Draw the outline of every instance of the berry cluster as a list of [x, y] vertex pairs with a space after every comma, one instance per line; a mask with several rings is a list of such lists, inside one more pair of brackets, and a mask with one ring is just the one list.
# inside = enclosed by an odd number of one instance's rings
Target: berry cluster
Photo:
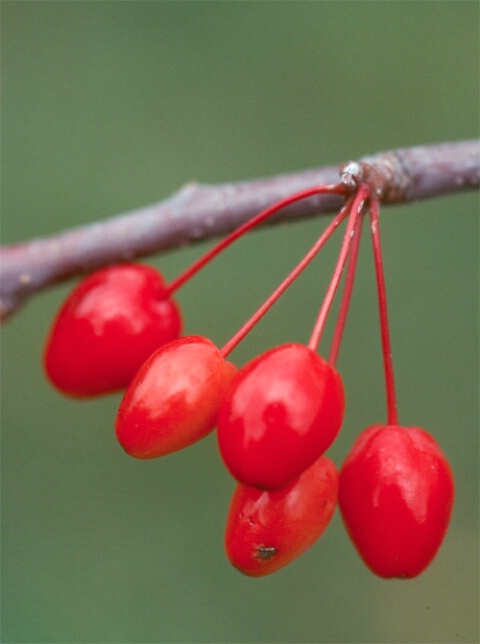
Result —
[[[87, 277], [67, 299], [56, 318], [46, 344], [44, 363], [49, 380], [63, 393], [77, 397], [88, 397], [126, 389], [115, 422], [116, 437], [125, 451], [137, 459], [149, 459], [167, 455], [187, 447], [217, 429], [219, 451], [228, 470], [237, 481], [226, 523], [225, 542], [227, 556], [234, 566], [249, 576], [268, 575], [289, 563], [317, 541], [330, 522], [338, 503], [346, 529], [365, 564], [380, 577], [415, 577], [433, 560], [446, 532], [453, 504], [454, 486], [449, 463], [432, 437], [423, 429], [398, 425], [379, 228], [379, 194], [357, 164], [351, 164], [339, 183], [313, 187], [281, 200], [235, 230], [167, 286], [159, 272], [145, 265], [126, 264], [102, 269]], [[204, 336], [181, 336], [182, 320], [173, 294], [227, 246], [283, 207], [316, 194], [335, 194], [345, 198], [344, 206], [301, 261], [258, 310], [221, 350]], [[362, 225], [368, 212], [376, 273], [387, 396], [388, 423], [374, 425], [361, 432], [339, 471], [325, 454], [339, 433], [344, 416], [345, 397], [342, 379], [335, 367], [352, 293]], [[316, 255], [345, 219], [346, 228], [335, 268], [308, 344], [294, 342], [271, 348], [239, 369], [226, 358]], [[345, 268], [344, 286], [328, 360], [317, 354], [323, 330]]]

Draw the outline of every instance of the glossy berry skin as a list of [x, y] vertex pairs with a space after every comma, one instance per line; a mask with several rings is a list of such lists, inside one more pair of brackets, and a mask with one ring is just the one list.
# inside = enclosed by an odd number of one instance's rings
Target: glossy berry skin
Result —
[[341, 469], [339, 488], [339, 503], [343, 519], [352, 540], [364, 562], [377, 575], [384, 578], [410, 578], [419, 575], [435, 557], [447, 530], [454, 499], [454, 482], [449, 464], [436, 442], [425, 430], [415, 427], [408, 427], [376, 425], [365, 430], [354, 444]]
[[340, 428], [344, 412], [344, 394], [342, 381], [337, 371], [313, 351], [304, 345], [293, 343], [277, 347], [257, 357], [240, 370], [230, 386], [219, 410], [218, 427], [218, 437], [220, 452], [227, 467], [235, 478], [244, 484], [270, 490], [282, 488], [298, 476], [323, 454], [334, 440]]
[[277, 491], [269, 491], [238, 484], [232, 499], [226, 525], [225, 542], [226, 552], [231, 564], [247, 575], [256, 577], [270, 574], [285, 566], [304, 552], [315, 543], [325, 530], [333, 516], [337, 500], [338, 476], [335, 464], [323, 455], [296, 480], [285, 488]]
[[209, 434], [215, 425], [219, 405], [227, 386], [237, 370], [235, 366], [225, 360], [217, 347], [207, 339], [199, 336], [186, 336], [161, 347], [144, 363], [128, 387], [120, 406], [116, 420], [116, 436], [127, 454], [140, 459], [148, 459], [163, 456], [184, 448]]
[[160, 346], [178, 337], [181, 331], [182, 322], [178, 306], [173, 299], [167, 298], [164, 280], [158, 271], [146, 265], [126, 264], [105, 268], [89, 275], [73, 290], [58, 313], [47, 340], [44, 356], [45, 371], [53, 385], [66, 394], [78, 397], [86, 397], [109, 393], [125, 388], [144, 361]]

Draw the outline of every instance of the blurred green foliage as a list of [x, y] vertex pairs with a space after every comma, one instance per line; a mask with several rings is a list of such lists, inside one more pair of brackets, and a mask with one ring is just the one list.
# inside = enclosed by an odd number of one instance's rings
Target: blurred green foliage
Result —
[[[218, 459], [214, 436], [182, 453], [154, 462], [137, 462], [125, 456], [114, 439], [112, 426], [119, 396], [82, 403], [64, 399], [47, 385], [41, 370], [42, 346], [51, 318], [71, 285], [64, 285], [35, 298], [2, 329], [2, 642], [149, 642], [476, 642], [478, 635], [478, 196], [467, 194], [384, 210], [382, 227], [401, 421], [427, 427], [437, 438], [453, 464], [458, 488], [452, 527], [437, 560], [423, 576], [407, 583], [374, 578], [357, 558], [337, 517], [321, 541], [293, 565], [267, 579], [248, 579], [231, 569], [223, 554], [223, 525], [233, 484]], [[479, 4], [475, 2], [15, 2], [2, 0], [2, 242], [9, 243], [103, 218], [162, 199], [190, 180], [216, 182], [251, 178], [339, 162], [387, 149], [478, 136], [478, 91]], [[240, 242], [179, 293], [188, 332], [206, 334], [219, 344], [225, 342], [296, 262], [322, 227], [321, 219], [261, 231]], [[339, 365], [349, 398], [345, 426], [331, 454], [339, 465], [359, 430], [386, 417], [372, 263], [366, 242]], [[238, 364], [279, 342], [307, 339], [337, 252], [334, 242], [233, 355]], [[205, 244], [151, 259], [170, 279], [200, 253]]]

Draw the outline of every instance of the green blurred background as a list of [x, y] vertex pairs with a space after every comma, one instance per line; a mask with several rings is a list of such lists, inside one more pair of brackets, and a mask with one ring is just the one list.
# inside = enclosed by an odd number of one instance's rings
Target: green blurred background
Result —
[[[128, 459], [114, 439], [113, 423], [120, 395], [83, 403], [65, 399], [48, 386], [41, 369], [42, 347], [51, 319], [71, 285], [62, 285], [35, 298], [2, 329], [2, 509], [3, 515], [2, 642], [170, 642], [478, 642], [478, 196], [470, 193], [384, 210], [382, 225], [401, 422], [423, 426], [435, 435], [454, 466], [458, 496], [451, 527], [439, 556], [423, 576], [411, 581], [384, 581], [372, 576], [358, 559], [337, 517], [318, 544], [288, 568], [264, 579], [247, 579], [229, 566], [223, 552], [223, 527], [233, 484], [218, 458], [214, 435], [182, 453], [149, 463]], [[165, 198], [188, 181], [233, 181], [328, 165], [389, 148], [478, 137], [478, 89], [479, 4], [472, 2], [14, 2], [2, 0], [2, 239], [6, 244], [107, 217]], [[232, 248], [179, 293], [188, 333], [205, 334], [222, 345], [295, 264], [322, 228], [324, 220], [314, 219], [258, 231]], [[339, 465], [359, 430], [386, 417], [372, 263], [365, 236], [351, 312], [339, 364], [347, 388], [348, 408], [342, 435], [329, 453]], [[277, 343], [307, 340], [338, 250], [334, 242], [232, 356], [239, 364]], [[151, 259], [171, 279], [209, 245], [205, 243]]]

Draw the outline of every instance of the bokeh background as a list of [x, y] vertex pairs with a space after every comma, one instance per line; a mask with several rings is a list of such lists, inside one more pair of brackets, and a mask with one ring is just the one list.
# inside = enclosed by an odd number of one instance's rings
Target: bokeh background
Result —
[[[469, 193], [384, 210], [382, 225], [401, 422], [425, 427], [435, 435], [453, 465], [458, 493], [451, 528], [436, 561], [421, 577], [410, 581], [384, 581], [373, 576], [358, 559], [337, 515], [324, 537], [299, 560], [271, 577], [250, 580], [230, 567], [223, 553], [223, 527], [233, 483], [218, 458], [214, 435], [180, 454], [149, 463], [129, 459], [114, 440], [113, 423], [120, 395], [82, 403], [64, 398], [48, 385], [40, 368], [43, 342], [53, 315], [72, 285], [62, 285], [34, 298], [2, 330], [2, 641], [63, 643], [250, 642], [478, 642], [478, 195]], [[478, 94], [479, 3], [473, 2], [24, 2], [2, 1], [2, 242], [11, 243], [111, 216], [165, 198], [188, 181], [234, 181], [327, 165], [388, 149], [478, 136]], [[179, 293], [188, 333], [206, 334], [221, 346], [290, 270], [323, 227], [325, 220], [315, 218], [256, 232], [237, 244]], [[329, 454], [339, 465], [360, 429], [386, 418], [372, 262], [365, 235], [350, 318], [339, 362], [347, 390], [348, 408], [342, 434]], [[308, 339], [338, 248], [334, 242], [232, 356], [238, 365], [275, 344]], [[150, 259], [170, 279], [209, 246], [207, 242]]]

